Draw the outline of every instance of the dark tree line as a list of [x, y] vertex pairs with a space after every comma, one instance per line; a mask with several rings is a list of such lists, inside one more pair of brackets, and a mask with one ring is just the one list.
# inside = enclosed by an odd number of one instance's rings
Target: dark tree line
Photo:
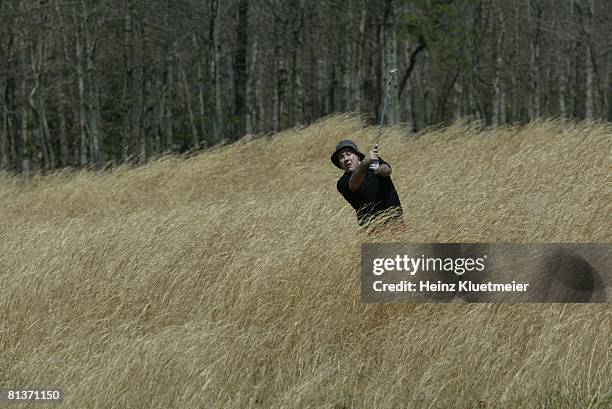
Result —
[[373, 122], [378, 119], [390, 68], [400, 68], [390, 99], [387, 123], [405, 123], [411, 131], [467, 117], [493, 124], [523, 122], [550, 116], [572, 119], [612, 119], [612, 2], [603, 0], [203, 0], [0, 0], [0, 169], [29, 173], [67, 166], [82, 167], [136, 161], [143, 162], [162, 153], [201, 148], [236, 139], [248, 133], [264, 133], [309, 123], [334, 112], [358, 111], [366, 114]]

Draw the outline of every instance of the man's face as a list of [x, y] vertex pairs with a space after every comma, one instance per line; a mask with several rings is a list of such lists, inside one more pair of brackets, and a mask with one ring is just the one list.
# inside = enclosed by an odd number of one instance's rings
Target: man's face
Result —
[[359, 164], [359, 159], [357, 155], [353, 149], [347, 147], [341, 149], [338, 153], [338, 158], [340, 165], [345, 172], [352, 173], [356, 169]]

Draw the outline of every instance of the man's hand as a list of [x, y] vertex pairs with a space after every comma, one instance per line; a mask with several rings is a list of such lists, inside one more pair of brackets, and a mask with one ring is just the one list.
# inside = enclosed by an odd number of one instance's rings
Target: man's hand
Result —
[[[385, 177], [390, 176], [391, 172], [391, 169], [389, 165], [381, 163], [377, 169], [372, 172], [376, 175]], [[377, 147], [376, 148], [369, 152], [368, 151], [368, 156], [372, 158], [373, 158], [370, 162], [370, 163], [375, 160], [380, 160], [380, 158]]]
[[378, 149], [376, 148], [372, 150], [371, 150], [367, 153], [362, 161], [365, 165], [369, 167], [370, 164], [375, 161], [379, 159]]

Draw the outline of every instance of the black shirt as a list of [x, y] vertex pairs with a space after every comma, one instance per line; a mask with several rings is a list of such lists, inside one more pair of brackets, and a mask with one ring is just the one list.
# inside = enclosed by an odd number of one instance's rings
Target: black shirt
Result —
[[[356, 211], [358, 223], [362, 225], [370, 218], [379, 212], [395, 207], [398, 207], [398, 216], [402, 214], [401, 204], [398, 195], [391, 179], [389, 176], [381, 176], [373, 174], [371, 170], [367, 170], [363, 183], [357, 191], [352, 192], [349, 187], [349, 181], [351, 174], [345, 172], [343, 176], [337, 181], [337, 189]], [[379, 158], [379, 165], [388, 164]]]

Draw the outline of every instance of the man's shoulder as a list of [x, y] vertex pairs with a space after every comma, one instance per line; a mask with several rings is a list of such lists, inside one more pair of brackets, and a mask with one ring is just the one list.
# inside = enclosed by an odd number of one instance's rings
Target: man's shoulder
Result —
[[346, 172], [345, 171], [339, 179], [338, 178], [338, 183], [340, 183], [342, 181], [347, 180], [347, 182], [350, 177], [350, 174]]

